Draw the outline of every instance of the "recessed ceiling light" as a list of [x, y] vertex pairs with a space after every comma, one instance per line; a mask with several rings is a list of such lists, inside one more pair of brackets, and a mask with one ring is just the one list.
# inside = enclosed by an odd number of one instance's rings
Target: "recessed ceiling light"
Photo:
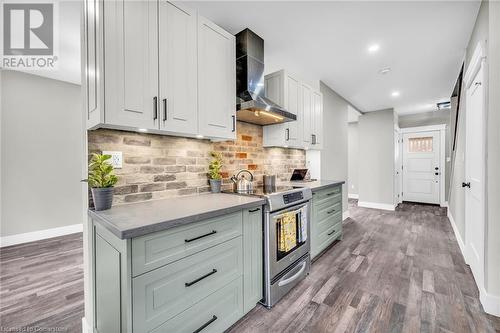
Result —
[[137, 131], [140, 132], [148, 132], [148, 130], [143, 128], [138, 128]]
[[385, 67], [387, 68], [381, 68], [383, 69], [379, 70], [379, 74], [383, 74], [382, 75], [389, 73], [391, 70], [391, 68], [389, 67]]
[[391, 94], [392, 97], [396, 97], [400, 96], [400, 92], [398, 91], [393, 91]]
[[195, 136], [197, 137], [196, 138], [200, 139], [204, 138], [204, 136], [199, 134]]
[[368, 47], [368, 51], [371, 53], [377, 52], [380, 48], [381, 47], [377, 44], [373, 44]]

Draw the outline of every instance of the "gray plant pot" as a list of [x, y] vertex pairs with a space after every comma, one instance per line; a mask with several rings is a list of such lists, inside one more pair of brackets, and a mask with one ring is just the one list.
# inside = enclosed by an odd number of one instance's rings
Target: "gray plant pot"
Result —
[[221, 191], [221, 180], [210, 179], [209, 181], [210, 181], [211, 192], [214, 193], [220, 193]]
[[113, 199], [113, 187], [108, 187], [110, 188], [91, 188], [94, 205], [96, 211], [106, 210], [111, 208]]

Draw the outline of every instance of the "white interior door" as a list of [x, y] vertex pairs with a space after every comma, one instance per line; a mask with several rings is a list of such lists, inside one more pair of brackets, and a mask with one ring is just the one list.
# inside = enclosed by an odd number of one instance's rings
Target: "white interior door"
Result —
[[466, 229], [465, 235], [466, 251], [467, 260], [476, 279], [479, 285], [483, 282], [484, 260], [484, 193], [485, 189], [484, 178], [485, 161], [484, 152], [484, 101], [483, 72], [482, 65], [467, 90], [466, 101], [466, 147], [465, 174], [466, 178], [465, 187], [466, 192], [465, 197]]
[[440, 204], [440, 174], [441, 170], [440, 161], [440, 131], [426, 131], [428, 132], [405, 133], [403, 137], [403, 200], [406, 201], [435, 204]]

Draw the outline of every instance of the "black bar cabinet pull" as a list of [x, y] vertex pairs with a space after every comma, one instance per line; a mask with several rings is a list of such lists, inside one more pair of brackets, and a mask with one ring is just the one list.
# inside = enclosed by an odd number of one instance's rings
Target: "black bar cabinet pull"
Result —
[[212, 230], [212, 231], [206, 234], [193, 238], [189, 239], [185, 239], [186, 244], [187, 243], [190, 242], [206, 237], [214, 234], [218, 232], [216, 230]]
[[166, 121], [167, 119], [167, 100], [165, 97], [163, 100], [163, 121]]
[[462, 185], [463, 188], [466, 187], [470, 188], [470, 182], [465, 183], [467, 182], [463, 182]]
[[232, 115], [232, 132], [235, 132], [236, 128], [236, 120], [235, 115]]
[[286, 141], [289, 141], [290, 137], [290, 130], [288, 127], [286, 130]]
[[335, 233], [335, 230], [333, 230], [333, 231], [327, 234], [329, 236]]
[[249, 210], [249, 212], [255, 212], [260, 210], [260, 208], [256, 208], [256, 209]]
[[158, 116], [158, 99], [156, 95], [153, 99], [153, 119], [156, 120], [157, 120]]
[[335, 209], [328, 211], [327, 214], [330, 214], [336, 211]]
[[185, 287], [190, 287], [190, 286], [195, 284], [208, 277], [216, 273], [217, 271], [218, 270], [214, 269], [212, 271], [190, 282], [186, 282], [185, 285]]
[[197, 333], [201, 332], [201, 331], [212, 323], [216, 320], [218, 319], [217, 316], [214, 315], [211, 319], [204, 324], [193, 332], [193, 333]]

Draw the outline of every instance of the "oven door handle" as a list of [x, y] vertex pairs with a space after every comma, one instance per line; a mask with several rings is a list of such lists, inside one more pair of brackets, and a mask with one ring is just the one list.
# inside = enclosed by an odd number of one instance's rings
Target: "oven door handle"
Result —
[[280, 287], [288, 284], [293, 282], [294, 281], [298, 278], [299, 278], [306, 268], [306, 261], [305, 261], [300, 265], [302, 265], [301, 269], [295, 274], [291, 277], [281, 281], [278, 284]]

